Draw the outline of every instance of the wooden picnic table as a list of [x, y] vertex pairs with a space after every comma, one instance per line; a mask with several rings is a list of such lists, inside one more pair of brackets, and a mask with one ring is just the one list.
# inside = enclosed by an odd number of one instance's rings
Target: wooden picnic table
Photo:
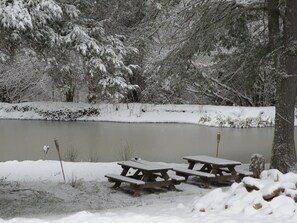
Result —
[[105, 175], [110, 181], [115, 183], [113, 187], [118, 188], [124, 182], [129, 183], [131, 188], [134, 192], [134, 196], [139, 195], [142, 189], [147, 188], [159, 188], [164, 187], [170, 190], [176, 190], [175, 185], [180, 183], [180, 178], [169, 177], [168, 171], [173, 169], [172, 167], [166, 166], [143, 160], [133, 160], [129, 161], [122, 161], [117, 163], [122, 167], [122, 171], [120, 175], [113, 174], [109, 174]]
[[[188, 169], [176, 168], [173, 170], [176, 171], [177, 175], [184, 176], [187, 180], [189, 176], [197, 176], [201, 178], [205, 186], [209, 186], [210, 183], [215, 182], [228, 181], [233, 180], [237, 180], [238, 174], [234, 167], [241, 164], [241, 162], [230, 160], [209, 156], [202, 155], [196, 156], [186, 156], [182, 158], [188, 161]], [[194, 168], [198, 164], [200, 164], [198, 169]]]

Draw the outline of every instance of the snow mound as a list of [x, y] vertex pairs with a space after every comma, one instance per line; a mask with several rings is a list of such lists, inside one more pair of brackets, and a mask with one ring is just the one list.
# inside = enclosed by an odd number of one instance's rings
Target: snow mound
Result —
[[234, 214], [241, 214], [252, 215], [256, 214], [280, 216], [294, 216], [297, 206], [295, 202], [297, 201], [297, 174], [291, 173], [283, 174], [277, 170], [273, 169], [271, 170], [266, 170], [261, 173], [260, 179], [256, 179], [251, 177], [245, 177], [241, 183], [235, 183], [226, 191], [224, 191], [220, 188], [214, 190], [194, 202], [194, 210], [198, 212], [200, 216], [208, 213], [216, 213], [220, 212], [225, 215]]

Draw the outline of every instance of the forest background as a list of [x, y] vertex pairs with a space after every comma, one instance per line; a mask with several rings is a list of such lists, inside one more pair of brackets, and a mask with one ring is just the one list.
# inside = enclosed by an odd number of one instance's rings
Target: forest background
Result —
[[3, 0], [0, 4], [0, 61], [4, 62], [0, 65], [0, 101], [11, 103], [29, 101], [57, 101], [98, 103], [103, 102], [140, 102], [164, 104], [205, 104], [243, 106], [275, 106], [275, 134], [272, 148], [273, 152], [271, 162], [273, 167], [277, 167], [284, 173], [296, 162], [294, 136], [294, 124], [297, 78], [297, 31], [295, 24], [297, 20], [297, 2], [290, 0], [169, 0], [127, 0], [94, 1], [88, 0]]
[[[276, 70], [272, 63], [273, 57], [269, 52], [268, 25], [267, 10], [263, 10], [265, 2], [169, 0], [130, 0], [126, 1], [110, 0], [95, 1], [91, 0], [65, 1], [61, 0], [54, 2], [63, 9], [63, 16], [51, 11], [52, 20], [40, 27], [34, 27], [26, 37], [19, 38], [27, 29], [26, 25], [12, 31], [7, 29], [0, 35], [8, 41], [2, 41], [1, 58], [4, 63], [0, 67], [0, 101], [11, 103], [29, 101], [111, 102], [142, 102], [149, 103], [237, 105], [246, 106], [269, 106], [275, 104]], [[5, 18], [4, 12], [0, 17], [7, 22], [2, 24], [8, 28], [18, 22], [18, 18]], [[30, 9], [30, 5], [14, 4], [12, 11]], [[49, 5], [43, 11], [54, 9], [54, 5]]]

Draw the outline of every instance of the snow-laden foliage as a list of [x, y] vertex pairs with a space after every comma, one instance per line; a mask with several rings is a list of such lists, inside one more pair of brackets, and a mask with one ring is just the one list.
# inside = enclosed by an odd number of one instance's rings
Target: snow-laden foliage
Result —
[[28, 47], [29, 44], [33, 49], [40, 48], [40, 44], [47, 45], [57, 43], [59, 38], [58, 34], [51, 25], [53, 21], [58, 21], [62, 18], [63, 14], [62, 8], [60, 7], [58, 3], [53, 0], [16, 0], [12, 1], [8, 0], [2, 0], [0, 3], [0, 36], [1, 38], [0, 49], [1, 47], [0, 56], [1, 61], [5, 61], [10, 58], [19, 47]]
[[[0, 60], [4, 61], [10, 58], [18, 48], [28, 46], [40, 52], [45, 52], [45, 57], [48, 62], [48, 68], [53, 68], [61, 74], [61, 80], [58, 88], [65, 89], [70, 89], [69, 85], [70, 77], [69, 73], [73, 71], [74, 63], [71, 64], [71, 58], [61, 61], [54, 55], [71, 55], [75, 51], [79, 52], [82, 56], [78, 56], [81, 62], [76, 64], [76, 70], [77, 76], [90, 76], [87, 78], [79, 78], [87, 80], [87, 86], [90, 82], [98, 90], [90, 89], [90, 94], [103, 94], [111, 96], [116, 94], [118, 98], [122, 98], [128, 90], [137, 87], [129, 84], [128, 79], [132, 72], [129, 65], [124, 62], [125, 58], [128, 54], [137, 52], [136, 48], [126, 46], [123, 41], [124, 37], [119, 35], [106, 34], [104, 27], [103, 22], [90, 19], [88, 15], [84, 15], [77, 9], [75, 5], [68, 4], [64, 1], [46, 0], [17, 0], [13, 1], [5, 0], [0, 2], [0, 24], [1, 36], [4, 40], [0, 45]], [[62, 88], [61, 84], [67, 75], [69, 81]], [[56, 83], [58, 75], [55, 75]], [[111, 84], [111, 91], [108, 84]]]
[[32, 29], [36, 26], [38, 27], [42, 25], [46, 25], [49, 22], [55, 19], [58, 19], [62, 17], [62, 9], [55, 1], [51, 0], [2, 0], [0, 3], [0, 25], [7, 29], [20, 30]]
[[90, 101], [94, 101], [98, 100], [98, 96], [105, 96], [119, 100], [124, 97], [128, 90], [136, 88], [137, 86], [129, 84], [128, 79], [133, 73], [131, 68], [135, 68], [136, 65], [126, 64], [125, 59], [129, 54], [138, 52], [136, 48], [132, 47], [126, 46], [123, 41], [126, 37], [119, 35], [108, 35], [106, 34], [102, 23], [88, 20], [89, 27], [87, 29], [84, 25], [84, 21], [79, 22], [82, 24], [68, 24], [68, 27], [63, 31], [67, 33], [63, 38], [66, 48], [70, 45], [78, 52], [82, 55], [84, 62], [83, 66], [85, 67], [87, 84], [89, 89]]
[[138, 87], [128, 83], [129, 76], [133, 73], [130, 67], [134, 67], [136, 65], [126, 64], [125, 59], [128, 55], [138, 52], [136, 48], [127, 46], [124, 42], [125, 37], [121, 35], [110, 35], [105, 32], [104, 21], [98, 21], [88, 18], [88, 16], [75, 11], [75, 14], [80, 15], [79, 18], [69, 21], [66, 26], [63, 27], [63, 34], [62, 39], [64, 43], [64, 48], [69, 49], [69, 47], [73, 48], [82, 55], [82, 65], [78, 65], [84, 68], [81, 72], [84, 72], [86, 83], [89, 93], [89, 101], [92, 102], [102, 100], [102, 97], [112, 98], [119, 100], [124, 97], [128, 90]]
[[126, 62], [126, 57], [139, 52], [136, 48], [128, 46], [124, 43], [125, 37], [122, 35], [113, 35], [105, 33], [104, 22], [98, 22], [88, 18], [80, 19], [76, 24], [70, 24], [65, 32], [68, 34], [63, 37], [68, 45], [71, 44], [79, 52], [83, 55], [84, 61], [84, 66], [86, 74], [85, 78], [89, 92], [89, 101], [93, 102], [104, 99], [114, 99], [117, 101], [125, 97], [125, 96], [129, 90], [137, 88], [137, 86], [129, 83], [129, 77], [133, 75], [133, 71], [137, 66]]
[[73, 50], [66, 50], [61, 49], [57, 50], [52, 50], [52, 54], [47, 56], [50, 56], [47, 60], [46, 72], [50, 77], [55, 86], [61, 93], [65, 95], [65, 99], [69, 102], [73, 102], [75, 93], [78, 89], [79, 91], [82, 86], [82, 81], [84, 80], [83, 63], [82, 58], [79, 53]]
[[78, 17], [80, 13], [80, 11], [73, 5], [67, 4], [63, 4], [64, 13], [68, 16], [73, 19], [78, 18]]
[[267, 13], [264, 9], [267, 5], [267, 1], [239, 1], [226, 0], [218, 1], [190, 0], [188, 1], [180, 1], [173, 6], [168, 3], [164, 4], [156, 21], [160, 27], [153, 37], [155, 43], [151, 52], [156, 59], [154, 64], [148, 70], [147, 88], [144, 93], [147, 101], [153, 100], [157, 103], [186, 103], [195, 101], [199, 103], [232, 104], [238, 105], [259, 106], [271, 105], [275, 103], [275, 67], [271, 65], [272, 58], [267, 47], [268, 41], [268, 21]]

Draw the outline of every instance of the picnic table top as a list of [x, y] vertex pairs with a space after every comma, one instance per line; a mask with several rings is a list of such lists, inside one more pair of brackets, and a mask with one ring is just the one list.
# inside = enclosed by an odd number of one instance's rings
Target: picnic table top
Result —
[[147, 171], [165, 171], [172, 170], [173, 168], [168, 166], [157, 164], [150, 162], [147, 161], [143, 162], [140, 159], [139, 161], [135, 160], [136, 161], [132, 160], [134, 161], [124, 161], [118, 162], [118, 166], [119, 165], [136, 169]]
[[203, 155], [198, 155], [196, 156], [184, 156], [183, 159], [190, 161], [192, 161], [204, 164], [209, 164], [223, 166], [230, 166], [241, 165], [241, 162], [230, 160], [215, 157]]

